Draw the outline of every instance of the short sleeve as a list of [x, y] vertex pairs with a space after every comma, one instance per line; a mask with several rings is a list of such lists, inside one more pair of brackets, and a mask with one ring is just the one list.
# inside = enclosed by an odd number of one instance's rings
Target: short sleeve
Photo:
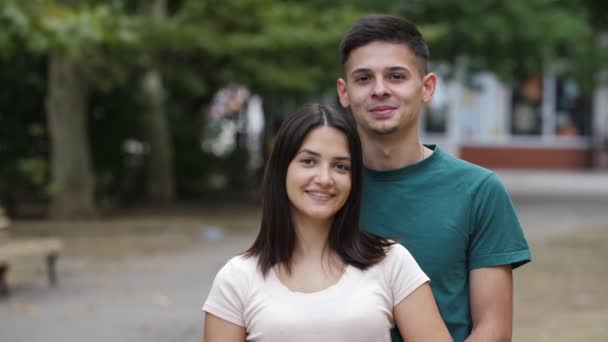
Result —
[[513, 268], [523, 265], [531, 260], [531, 254], [521, 226], [509, 195], [503, 184], [495, 173], [491, 173], [480, 185], [474, 195], [473, 203], [474, 207], [472, 212], [474, 225], [470, 233], [469, 266], [470, 270], [479, 268], [511, 264]]
[[218, 273], [214, 281], [208, 297], [202, 309], [207, 312], [237, 325], [245, 327], [245, 322], [243, 316], [245, 305], [245, 301], [248, 288], [247, 278], [244, 272], [240, 271], [236, 264], [237, 260], [232, 258]]
[[399, 244], [393, 244], [390, 248], [385, 260], [386, 265], [385, 269], [387, 282], [393, 299], [393, 306], [397, 305], [402, 301], [416, 289], [425, 283], [429, 281], [428, 276], [424, 273], [408, 250], [403, 246]]

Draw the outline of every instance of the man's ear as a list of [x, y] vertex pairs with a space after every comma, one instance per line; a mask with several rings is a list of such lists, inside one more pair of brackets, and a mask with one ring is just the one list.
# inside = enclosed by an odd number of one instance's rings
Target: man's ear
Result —
[[437, 85], [437, 76], [433, 73], [429, 73], [423, 77], [423, 100], [425, 103], [429, 103], [432, 99], [435, 90]]
[[346, 82], [344, 79], [340, 78], [337, 81], [337, 92], [339, 97], [340, 103], [341, 104], [343, 108], [348, 108], [349, 104], [348, 94], [346, 86]]

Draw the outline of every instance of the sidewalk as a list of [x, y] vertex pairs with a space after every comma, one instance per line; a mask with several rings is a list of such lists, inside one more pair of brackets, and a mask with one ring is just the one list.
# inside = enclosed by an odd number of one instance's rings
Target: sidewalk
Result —
[[[110, 221], [102, 223], [97, 230], [79, 237], [103, 246], [95, 235], [116, 232], [135, 234], [140, 229], [170, 242], [173, 233], [181, 232], [194, 241], [190, 247], [164, 253], [146, 253], [109, 259], [65, 255], [59, 260], [58, 270], [60, 274], [58, 288], [49, 288], [44, 277], [33, 277], [32, 281], [15, 283], [10, 299], [0, 303], [0, 341], [25, 342], [59, 341], [68, 342], [142, 341], [153, 342], [194, 342], [202, 340], [202, 316], [201, 307], [208, 294], [213, 280], [219, 268], [231, 257], [247, 248], [255, 237], [259, 221], [257, 209], [224, 211], [213, 209], [206, 215], [177, 219], [168, 217], [156, 225], [168, 228], [153, 229], [132, 218], [121, 223]], [[608, 229], [608, 173], [584, 172], [497, 171], [512, 195], [523, 227], [530, 242], [539, 245], [560, 234], [575, 232], [581, 237], [586, 229]], [[553, 254], [534, 249], [534, 267], [525, 267], [523, 271], [538, 274], [530, 282], [536, 286], [515, 293], [521, 297], [532, 291], [540, 296], [547, 293], [546, 289], [552, 278], [547, 278], [554, 270], [543, 264], [543, 257], [561, 261], [562, 251], [556, 248]], [[225, 227], [225, 234], [210, 240], [205, 238], [208, 226]], [[134, 248], [127, 236], [116, 235], [116, 243], [129, 248]], [[515, 299], [520, 303], [529, 303], [529, 295]], [[519, 315], [516, 320], [530, 322], [529, 317]], [[195, 235], [188, 235], [189, 230], [200, 226], [202, 230], [194, 230]], [[130, 231], [123, 230], [125, 224], [134, 225]], [[570, 246], [571, 254], [577, 251], [588, 252], [585, 248], [573, 250]], [[556, 318], [567, 320], [559, 313], [554, 313]], [[579, 275], [572, 279], [588, 279]], [[596, 316], [592, 322], [599, 320]]]
[[496, 172], [503, 181], [511, 196], [516, 197], [537, 197], [583, 198], [608, 200], [608, 171], [556, 171], [534, 170], [496, 170]]

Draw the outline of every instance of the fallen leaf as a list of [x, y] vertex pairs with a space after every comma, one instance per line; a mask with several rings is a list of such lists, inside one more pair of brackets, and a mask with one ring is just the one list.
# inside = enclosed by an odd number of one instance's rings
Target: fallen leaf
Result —
[[18, 301], [12, 301], [10, 305], [11, 309], [15, 312], [22, 315], [30, 317], [34, 317], [38, 315], [40, 311], [38, 308], [32, 305]]
[[164, 307], [168, 307], [171, 303], [170, 299], [166, 296], [161, 294], [158, 294], [154, 296], [153, 302], [157, 305]]

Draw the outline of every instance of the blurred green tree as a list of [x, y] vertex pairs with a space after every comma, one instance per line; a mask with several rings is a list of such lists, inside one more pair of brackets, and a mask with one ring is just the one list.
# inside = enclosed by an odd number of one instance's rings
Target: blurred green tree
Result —
[[[97, 134], [98, 126], [107, 127], [114, 121], [117, 127], [112, 133], [123, 132], [119, 124], [125, 120], [107, 109], [129, 110], [137, 109], [140, 123], [130, 135], [144, 137], [150, 148], [147, 156], [148, 192], [152, 197], [169, 199], [173, 197], [172, 152], [182, 153], [180, 148], [172, 149], [165, 110], [172, 130], [181, 128], [187, 133], [200, 135], [201, 130], [193, 130], [188, 122], [199, 118], [201, 105], [209, 102], [214, 90], [229, 83], [241, 83], [268, 98], [319, 95], [333, 88], [337, 67], [335, 61], [337, 43], [344, 29], [359, 13], [349, 6], [337, 7], [327, 6], [327, 11], [319, 12], [316, 7], [290, 1], [197, 1], [187, 0], [166, 2], [126, 1], [101, 1], [35, 0], [27, 2], [8, 0], [0, 5], [0, 20], [7, 29], [0, 33], [0, 53], [8, 58], [17, 51], [47, 59], [46, 75], [41, 77], [46, 83], [45, 108], [47, 113], [46, 134], [50, 142], [50, 183], [47, 187], [51, 200], [51, 214], [56, 217], [90, 216], [95, 212], [94, 191], [107, 191], [113, 185], [120, 185], [104, 170], [105, 160], [118, 160], [96, 154], [90, 155], [90, 150], [110, 152], [100, 141], [112, 142], [111, 146], [117, 147], [114, 137]], [[192, 165], [192, 154], [175, 157], [178, 167]], [[197, 143], [198, 137], [186, 139], [174, 131], [173, 142]], [[103, 100], [120, 101], [129, 107], [119, 108]], [[139, 86], [132, 89], [125, 84], [138, 79]], [[124, 92], [124, 100], [113, 95], [117, 90]], [[212, 166], [199, 164], [194, 169], [201, 170]], [[91, 147], [89, 135], [96, 138]], [[203, 163], [210, 158], [199, 158]]]
[[[283, 0], [112, 0], [3, 0], [0, 5], [0, 80], [11, 83], [0, 96], [0, 155], [0, 193], [14, 193], [18, 183], [50, 195], [52, 215], [67, 217], [92, 215], [100, 199], [140, 198], [143, 192], [153, 199], [173, 200], [177, 191], [180, 196], [198, 196], [206, 191], [205, 181], [212, 170], [235, 173], [243, 166], [223, 162], [201, 151], [199, 147], [204, 108], [217, 89], [231, 83], [243, 84], [263, 96], [268, 116], [284, 116], [290, 103], [334, 93], [335, 81], [340, 72], [338, 44], [346, 29], [363, 13], [385, 12], [403, 15], [419, 24], [431, 47], [432, 61], [454, 65], [467, 56], [469, 68], [493, 70], [508, 82], [556, 68], [577, 76], [586, 90], [594, 87], [595, 73], [606, 65], [605, 49], [598, 48], [598, 39], [606, 29], [606, 6], [600, 1], [513, 0], [506, 2], [486, 0], [471, 2], [448, 0], [307, 1]], [[142, 157], [125, 152], [125, 144], [132, 140], [145, 141], [149, 149]]]
[[605, 49], [598, 45], [598, 38], [602, 33], [592, 19], [601, 7], [605, 7], [601, 1], [590, 0], [586, 1], [522, 0], [503, 1], [485, 0], [470, 2], [447, 0], [414, 0], [393, 2], [394, 10], [420, 23], [431, 47], [432, 60], [454, 64], [466, 60], [469, 67], [475, 70], [486, 69], [496, 73], [506, 82], [522, 81], [534, 73], [556, 73], [568, 74], [577, 79], [586, 92], [590, 93], [596, 84], [594, 76], [607, 61], [604, 57]]
[[94, 194], [95, 180], [91, 164], [87, 129], [87, 115], [89, 98], [93, 84], [102, 87], [111, 83], [115, 77], [120, 78], [121, 70], [116, 70], [105, 58], [104, 51], [113, 46], [131, 42], [133, 35], [130, 31], [132, 25], [111, 6], [65, 0], [57, 1], [36, 0], [25, 2], [7, 0], [0, 8], [0, 17], [6, 29], [0, 36], [1, 50], [7, 55], [16, 47], [23, 48], [33, 54], [43, 54], [48, 57], [45, 103], [51, 159], [49, 192], [51, 197], [50, 214], [55, 217], [89, 217], [95, 214]]
[[[142, 126], [149, 149], [148, 158], [146, 193], [149, 199], [158, 202], [172, 202], [175, 198], [174, 157], [170, 131], [165, 107], [166, 99], [166, 92], [162, 74], [156, 66], [160, 57], [153, 54], [148, 54], [148, 63], [140, 82], [142, 108], [144, 109]], [[166, 0], [142, 1], [143, 12], [147, 19], [147, 23], [151, 26], [159, 24], [166, 19], [167, 5]]]

